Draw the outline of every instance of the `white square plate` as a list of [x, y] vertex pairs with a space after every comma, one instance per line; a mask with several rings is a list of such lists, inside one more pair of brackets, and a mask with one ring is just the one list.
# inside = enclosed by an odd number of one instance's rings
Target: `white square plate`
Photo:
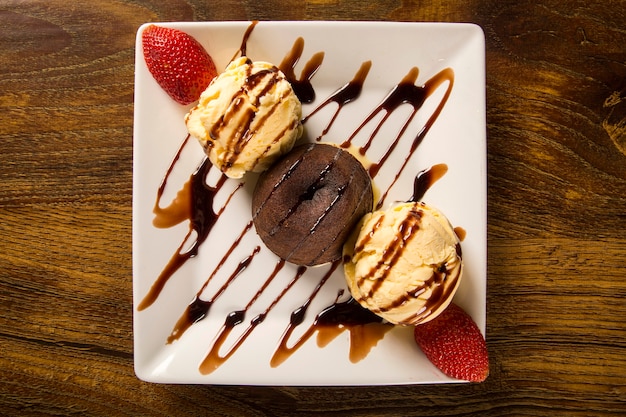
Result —
[[[134, 146], [133, 243], [134, 348], [136, 374], [143, 380], [164, 383], [283, 385], [359, 385], [459, 382], [447, 377], [430, 364], [413, 341], [411, 328], [395, 328], [387, 333], [364, 359], [354, 363], [349, 360], [349, 332], [344, 332], [326, 346], [320, 348], [313, 336], [279, 366], [271, 367], [269, 363], [293, 311], [306, 300], [329, 267], [308, 268], [303, 278], [287, 291], [232, 356], [211, 373], [203, 374], [198, 370], [230, 312], [243, 309], [274, 268], [278, 259], [264, 247], [252, 229], [235, 249], [202, 294], [204, 299], [216, 294], [240, 262], [259, 244], [261, 249], [252, 262], [216, 300], [206, 318], [191, 326], [178, 340], [168, 344], [167, 339], [179, 318], [250, 218], [250, 201], [255, 175], [244, 176], [245, 185], [236, 192], [198, 252], [173, 275], [151, 307], [138, 311], [138, 306], [190, 229], [186, 222], [163, 230], [152, 225], [156, 191], [187, 133], [183, 118], [191, 106], [181, 106], [168, 97], [149, 74], [143, 58], [141, 43], [142, 26], [138, 31], [136, 47]], [[465, 266], [464, 276], [455, 298], [485, 333], [486, 285], [486, 155], [484, 34], [480, 28], [471, 24], [368, 22], [259, 22], [247, 42], [247, 55], [252, 59], [280, 64], [300, 36], [305, 45], [295, 71], [298, 76], [307, 61], [317, 52], [324, 52], [323, 62], [311, 81], [317, 96], [314, 102], [303, 105], [303, 117], [311, 113], [320, 103], [353, 78], [363, 62], [372, 61], [360, 98], [344, 106], [323, 141], [344, 142], [414, 66], [419, 69], [418, 87], [447, 67], [454, 71], [454, 81], [448, 101], [385, 199], [385, 205], [412, 197], [415, 174], [436, 164], [447, 164], [448, 172], [428, 190], [423, 200], [445, 212], [452, 224], [465, 230], [466, 236], [462, 243]], [[203, 44], [221, 71], [238, 51], [250, 22], [161, 23], [187, 32]], [[423, 105], [374, 182], [381, 191], [390, 185], [397, 169], [407, 157], [408, 147], [433, 113], [447, 87], [445, 82]], [[295, 274], [296, 266], [287, 265], [249, 308], [243, 323], [235, 327], [223, 346], [222, 353], [232, 346], [254, 317], [268, 308]], [[199, 145], [190, 140], [173, 169], [163, 196], [163, 205], [170, 201], [198, 166], [204, 154]], [[340, 266], [313, 300], [304, 322], [294, 333], [294, 341], [323, 308], [332, 304], [345, 284]], [[392, 112], [368, 150], [368, 157], [379, 154], [397, 135], [412, 107], [405, 105]], [[327, 126], [337, 106], [328, 106], [306, 121], [304, 140], [314, 141]], [[216, 197], [215, 206], [223, 205], [231, 190], [242, 181], [229, 180], [234, 184]], [[366, 138], [373, 134], [374, 121], [361, 131]]]

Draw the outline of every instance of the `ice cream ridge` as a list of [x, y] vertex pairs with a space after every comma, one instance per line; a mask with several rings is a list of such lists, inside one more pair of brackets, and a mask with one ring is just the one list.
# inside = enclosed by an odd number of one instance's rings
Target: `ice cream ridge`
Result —
[[279, 156], [291, 150], [295, 142], [302, 134], [303, 128], [301, 122], [302, 114], [301, 103], [283, 73], [275, 66], [266, 62], [253, 62], [248, 58], [243, 56], [233, 60], [220, 75], [215, 78], [201, 95], [198, 104], [184, 117], [189, 133], [199, 141], [212, 164], [230, 178], [240, 178], [248, 171], [261, 172], [268, 168]]
[[428, 322], [440, 314], [450, 303], [461, 281], [463, 266], [460, 242], [451, 224], [440, 210], [421, 202], [399, 203], [386, 210], [375, 211], [364, 216], [358, 229], [344, 246], [344, 270], [347, 283], [353, 298], [361, 305], [393, 324], [414, 325]]

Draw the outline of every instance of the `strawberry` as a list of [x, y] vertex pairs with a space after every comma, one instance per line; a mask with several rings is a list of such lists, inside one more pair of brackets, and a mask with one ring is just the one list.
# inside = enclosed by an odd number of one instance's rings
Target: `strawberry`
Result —
[[161, 87], [175, 100], [181, 104], [186, 105], [196, 101], [212, 80], [217, 74], [215, 65], [211, 57], [197, 40], [180, 30], [162, 27], [154, 25], [148, 25], [142, 33], [142, 43], [144, 59], [150, 72]]
[[475, 382], [483, 382], [489, 374], [489, 363], [486, 342], [477, 325], [465, 311], [455, 304], [451, 303], [438, 317], [424, 324], [417, 325], [414, 330], [414, 336], [418, 345], [430, 361], [445, 374], [453, 378]]

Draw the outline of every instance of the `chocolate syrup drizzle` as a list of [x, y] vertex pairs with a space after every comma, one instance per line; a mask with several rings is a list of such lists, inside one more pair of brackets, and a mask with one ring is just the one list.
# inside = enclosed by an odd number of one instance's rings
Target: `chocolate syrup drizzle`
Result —
[[[350, 351], [349, 358], [354, 363], [364, 358], [372, 347], [393, 327], [383, 324], [382, 319], [368, 310], [363, 308], [351, 297], [347, 301], [338, 302], [344, 291], [340, 290], [334, 303], [318, 313], [313, 322], [290, 347], [289, 342], [295, 329], [303, 323], [308, 309], [312, 301], [335, 270], [340, 262], [336, 261], [322, 278], [313, 291], [303, 304], [292, 312], [289, 323], [282, 336], [270, 362], [271, 367], [277, 367], [285, 361], [317, 332], [318, 336], [318, 346], [323, 347], [344, 331], [350, 331]], [[366, 329], [373, 329], [369, 333]]]
[[221, 355], [220, 351], [227, 338], [233, 329], [244, 321], [246, 312], [279, 271], [284, 265], [284, 261], [280, 260], [277, 264], [272, 274], [243, 310], [234, 311], [227, 315], [225, 322], [217, 336], [214, 343], [205, 358], [200, 365], [199, 369], [202, 374], [207, 374], [212, 372], [233, 355], [257, 326], [262, 323], [268, 314], [275, 306], [288, 292], [297, 281], [303, 276], [307, 269], [306, 267], [298, 267], [296, 272], [292, 279], [283, 289], [264, 311], [253, 318], [250, 322], [248, 326], [234, 344], [230, 347], [225, 355]]
[[370, 147], [381, 128], [392, 113], [404, 104], [410, 105], [413, 109], [398, 133], [378, 162], [371, 165], [369, 169], [370, 176], [374, 178], [397, 146], [413, 119], [424, 103], [441, 85], [447, 81], [447, 87], [441, 100], [430, 117], [425, 124], [412, 140], [411, 146], [393, 180], [378, 202], [376, 209], [380, 209], [390, 190], [400, 177], [412, 156], [427, 134], [445, 106], [453, 87], [454, 81], [454, 71], [449, 68], [444, 69], [431, 78], [421, 87], [415, 85], [419, 71], [415, 66], [407, 74], [400, 83], [395, 86], [382, 102], [373, 110], [353, 133], [341, 146], [345, 148], [350, 147], [353, 140], [359, 132], [380, 113], [385, 112], [366, 143], [360, 147], [359, 152], [364, 155]]
[[320, 136], [315, 140], [320, 141], [328, 132], [337, 118], [340, 112], [344, 107], [347, 104], [357, 99], [361, 94], [365, 80], [368, 74], [372, 64], [371, 61], [364, 61], [354, 77], [354, 78], [332, 94], [323, 102], [318, 106], [308, 115], [303, 119], [303, 123], [313, 116], [319, 111], [331, 103], [337, 103], [337, 108], [326, 127], [323, 130]]
[[305, 42], [303, 38], [299, 36], [294, 43], [290, 52], [285, 57], [279, 66], [280, 69], [291, 83], [293, 89], [301, 103], [312, 103], [315, 99], [315, 91], [312, 85], [311, 80], [323, 62], [324, 56], [324, 52], [318, 52], [311, 57], [305, 64], [300, 78], [296, 78], [294, 70], [303, 52]]
[[447, 173], [448, 168], [446, 164], [436, 164], [436, 165], [418, 172], [414, 180], [414, 187], [413, 194], [407, 202], [420, 202], [428, 189], [437, 181]]
[[[188, 260], [197, 255], [199, 247], [206, 240], [217, 221], [243, 183], [239, 184], [229, 195], [222, 207], [215, 211], [213, 207], [215, 197], [222, 189], [228, 178], [222, 174], [214, 186], [207, 185], [207, 177], [212, 167], [211, 163], [205, 158], [169, 206], [161, 208], [161, 200], [170, 175], [189, 139], [188, 135], [172, 161], [157, 192], [154, 223], [155, 227], [170, 227], [189, 219], [189, 231], [138, 307], [141, 312], [155, 302], [168, 281]], [[312, 323], [296, 341], [291, 342], [294, 330], [303, 324], [308, 308], [340, 264], [339, 260], [333, 263], [310, 294], [292, 314], [270, 362], [273, 368], [286, 360], [316, 333], [318, 346], [324, 346], [344, 331], [350, 331], [350, 360], [355, 363], [364, 358], [372, 347], [392, 328], [373, 313], [363, 308], [351, 297], [344, 301], [338, 301], [344, 293], [341, 289], [333, 303], [318, 313]], [[364, 156], [381, 128], [392, 113], [403, 104], [409, 104], [413, 110], [381, 158], [369, 168], [370, 177], [374, 178], [396, 147], [407, 130], [411, 121], [427, 99], [443, 84], [447, 82], [447, 87], [441, 100], [428, 120], [414, 137], [410, 148], [390, 185], [381, 196], [377, 208], [381, 207], [387, 195], [402, 173], [414, 153], [440, 114], [452, 90], [454, 79], [453, 69], [447, 68], [436, 74], [422, 86], [415, 86], [418, 69], [413, 67], [364, 120], [341, 146], [348, 149], [358, 133], [380, 113], [385, 113], [366, 143], [358, 149]], [[272, 272], [244, 307], [228, 314], [209, 351], [199, 368], [202, 374], [209, 374], [231, 357], [276, 305], [306, 272], [307, 267], [298, 267], [290, 280], [263, 312], [252, 318], [237, 340], [224, 353], [220, 353], [233, 329], [245, 321], [247, 312], [283, 268], [286, 261], [278, 260]], [[178, 320], [167, 340], [169, 344], [180, 338], [191, 326], [207, 317], [213, 304], [244, 271], [249, 268], [261, 248], [257, 245], [234, 269], [220, 288], [206, 300], [201, 297], [209, 284], [220, 271], [253, 225], [250, 220], [241, 231]], [[324, 53], [319, 51], [306, 62], [300, 78], [295, 77], [294, 68], [304, 52], [304, 39], [298, 38], [279, 66], [303, 104], [315, 101], [315, 93], [311, 79], [323, 63]], [[337, 109], [317, 140], [326, 135], [345, 105], [359, 98], [372, 61], [362, 63], [354, 78], [333, 93], [303, 119], [304, 124], [327, 104], [336, 103]], [[445, 174], [448, 166], [441, 163], [421, 172], [415, 177], [413, 194], [408, 201], [419, 201], [432, 184]], [[257, 22], [252, 22], [244, 34], [240, 48], [233, 58], [247, 54], [247, 43]]]
[[[171, 224], [180, 221], [180, 210], [171, 208], [182, 204], [186, 199], [191, 209], [187, 211], [189, 226], [189, 231], [142, 301], [138, 304], [138, 311], [143, 310], [154, 303], [169, 280], [189, 259], [197, 255], [199, 247], [206, 239], [221, 214], [226, 208], [234, 194], [242, 187], [242, 183], [232, 192], [223, 206], [216, 212], [213, 208], [214, 198], [224, 185], [227, 178], [223, 173], [218, 180], [215, 186], [208, 186], [206, 179], [212, 166], [206, 157], [197, 170], [191, 176], [187, 183], [172, 204], [163, 210], [160, 205], [162, 196], [173, 168], [179, 158], [181, 153], [188, 141], [188, 135], [172, 162], [158, 190], [154, 209], [155, 217], [154, 224]], [[167, 213], [175, 213], [174, 221], [163, 220]], [[183, 249], [191, 241], [189, 249]]]
[[243, 238], [252, 227], [253, 222], [249, 221], [217, 265], [211, 274], [197, 293], [194, 298], [176, 324], [172, 332], [167, 341], [170, 343], [177, 339], [193, 324], [205, 318], [214, 302], [223, 294], [231, 283], [245, 270], [252, 260], [253, 257], [259, 252], [260, 248], [256, 247], [253, 253], [241, 262], [230, 275], [225, 284], [207, 301], [200, 299], [201, 295], [229, 258], [234, 250], [240, 243]]

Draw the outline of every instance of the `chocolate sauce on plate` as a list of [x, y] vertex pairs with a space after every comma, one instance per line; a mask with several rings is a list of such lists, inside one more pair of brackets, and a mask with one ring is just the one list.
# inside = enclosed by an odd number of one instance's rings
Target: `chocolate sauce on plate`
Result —
[[[189, 222], [189, 230], [187, 234], [138, 307], [139, 312], [153, 304], [173, 274], [191, 258], [197, 255], [200, 245], [205, 241], [220, 215], [226, 207], [232, 196], [241, 186], [237, 187], [232, 193], [224, 206], [217, 213], [213, 209], [214, 198], [226, 182], [227, 176], [221, 175], [215, 186], [210, 186], [206, 183], [206, 179], [212, 166], [206, 157], [197, 170], [193, 173], [183, 189], [187, 191], [178, 193], [172, 205], [179, 205], [187, 199], [190, 208], [186, 212]], [[176, 209], [169, 210], [161, 208], [160, 203], [167, 181], [188, 139], [186, 139], [169, 167], [158, 191], [154, 211], [156, 216], [154, 221], [158, 224], [172, 224], [180, 221], [182, 210]], [[186, 244], [190, 247], [185, 249]]]
[[302, 54], [305, 42], [303, 38], [299, 36], [294, 43], [290, 52], [285, 57], [279, 67], [291, 84], [294, 91], [301, 103], [312, 103], [315, 99], [316, 94], [311, 82], [311, 80], [323, 62], [324, 56], [324, 52], [318, 52], [311, 57], [305, 65], [300, 78], [296, 77], [294, 69]]
[[413, 194], [408, 201], [411, 202], [416, 202], [421, 201], [428, 189], [447, 172], [448, 168], [446, 164], [437, 164], [429, 168], [421, 171], [415, 176]]
[[352, 80], [334, 92], [323, 102], [318, 106], [308, 115], [303, 119], [303, 123], [313, 116], [319, 111], [331, 103], [336, 103], [337, 107], [333, 115], [317, 140], [320, 141], [324, 135], [326, 135], [337, 118], [342, 108], [347, 104], [357, 99], [361, 94], [365, 80], [371, 67], [371, 61], [364, 61]]

